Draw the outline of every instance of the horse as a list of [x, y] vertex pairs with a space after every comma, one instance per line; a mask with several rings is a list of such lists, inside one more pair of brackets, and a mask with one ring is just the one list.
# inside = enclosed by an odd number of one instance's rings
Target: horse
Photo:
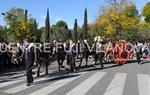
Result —
[[41, 76], [40, 75], [40, 70], [42, 66], [45, 67], [45, 75], [48, 75], [48, 66], [54, 61], [53, 50], [53, 46], [51, 45], [47, 45], [51, 47], [47, 48], [47, 51], [44, 51], [44, 46], [41, 47], [41, 50], [43, 51], [38, 50], [40, 49], [36, 50], [36, 60], [38, 68], [37, 73], [37, 77]]
[[[53, 60], [53, 46], [48, 45], [47, 48], [49, 46], [51, 47], [46, 49], [48, 49], [46, 53], [44, 50], [44, 46], [42, 43], [42, 46], [39, 51], [39, 49], [35, 49], [34, 47], [35, 51], [36, 58], [35, 61], [36, 59], [36, 64], [38, 69], [37, 70], [37, 77], [41, 76], [40, 75], [40, 70], [42, 66], [45, 67], [45, 75], [49, 74], [48, 73], [48, 67], [51, 63]], [[11, 62], [14, 64], [18, 64], [23, 63], [23, 59], [20, 63], [20, 60], [16, 59], [20, 56], [19, 52], [20, 54], [20, 48], [16, 48], [11, 51], [12, 55], [11, 58]], [[33, 65], [32, 69], [34, 67]], [[23, 54], [23, 51], [22, 52]]]
[[[56, 58], [58, 65], [58, 69], [60, 72], [61, 68], [64, 68], [63, 63], [66, 57], [66, 53], [67, 54], [65, 50], [66, 46], [65, 48], [64, 43], [56, 43], [54, 48], [56, 49], [54, 49], [55, 51], [54, 50]], [[56, 45], [57, 45], [57, 46], [56, 47]]]
[[[89, 56], [92, 56], [94, 59], [94, 61], [98, 60], [96, 56], [96, 51], [95, 44], [90, 45], [88, 47], [88, 43], [85, 41], [82, 43], [77, 43], [79, 44], [78, 47], [79, 49], [77, 55], [77, 59], [80, 59], [80, 62], [78, 67], [80, 68], [82, 64], [84, 57], [86, 62], [85, 65], [87, 68]], [[90, 51], [89, 47], [93, 47], [92, 48]], [[94, 47], [92, 46], [94, 45]], [[94, 62], [93, 61], [93, 63], [94, 63]]]

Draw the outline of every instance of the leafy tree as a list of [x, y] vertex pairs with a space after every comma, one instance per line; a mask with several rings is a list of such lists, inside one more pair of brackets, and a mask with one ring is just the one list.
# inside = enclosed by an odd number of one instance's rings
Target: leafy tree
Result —
[[69, 33], [71, 33], [69, 29], [68, 30], [68, 26], [66, 22], [61, 20], [62, 21], [59, 21], [55, 24], [57, 25], [52, 25], [51, 27], [51, 31], [53, 40], [60, 40], [64, 41], [70, 38], [71, 36], [71, 34]]
[[35, 18], [34, 20], [33, 18], [33, 24], [29, 27], [31, 27], [31, 32], [29, 33], [29, 37], [28, 38], [33, 41], [36, 42], [40, 42], [40, 39], [39, 38], [41, 37], [42, 33], [43, 32], [39, 31], [37, 27], [38, 27], [38, 25]]
[[0, 42], [4, 42], [6, 39], [6, 32], [3, 26], [0, 26]]
[[[96, 36], [104, 36], [104, 33], [102, 32], [100, 27], [99, 27], [94, 23], [90, 24], [89, 25], [89, 36], [90, 34], [92, 38], [94, 38]], [[92, 39], [92, 40], [93, 40], [93, 39]]]
[[45, 40], [45, 27], [40, 27], [38, 30], [41, 35], [40, 36], [40, 40], [39, 38], [40, 42], [43, 42], [44, 44]]
[[140, 35], [139, 39], [140, 37], [142, 41], [146, 41], [149, 42], [150, 40], [150, 23], [145, 22], [141, 22], [143, 23], [140, 23]]
[[58, 21], [56, 24], [57, 28], [68, 29], [68, 26], [66, 22], [61, 20], [62, 21]]
[[142, 17], [143, 15], [145, 17], [145, 21], [149, 23], [150, 23], [150, 2], [146, 2], [148, 3], [144, 6], [142, 13]]
[[136, 33], [136, 30], [137, 32], [139, 28], [138, 25], [140, 21], [140, 15], [139, 17], [138, 12], [134, 3], [132, 2], [127, 2], [124, 0], [106, 0], [109, 1], [108, 5], [107, 5], [103, 7], [101, 12], [102, 12], [98, 17], [95, 22], [96, 27], [99, 27], [95, 29], [98, 29], [103, 35], [104, 33], [105, 37], [114, 38], [122, 38], [122, 37], [127, 35], [124, 35], [129, 33], [123, 33], [126, 32], [132, 32]]
[[139, 14], [137, 9], [136, 8], [135, 4], [131, 2], [129, 3], [125, 6], [125, 9], [123, 9], [124, 14], [128, 17], [132, 17], [131, 18], [138, 16], [138, 14]]
[[21, 41], [25, 38], [30, 36], [31, 28], [32, 24], [33, 26], [33, 22], [32, 18], [27, 18], [27, 10], [26, 13], [23, 9], [19, 8], [16, 8], [14, 7], [12, 8], [6, 12], [6, 14], [5, 19], [8, 25], [9, 25], [8, 32], [8, 37], [9, 41]]
[[[140, 23], [140, 37], [142, 39], [142, 41], [146, 41], [149, 42], [150, 39], [150, 2], [147, 2], [147, 4], [143, 7], [142, 16], [144, 16], [144, 21]], [[145, 22], [144, 22], [145, 21]]]

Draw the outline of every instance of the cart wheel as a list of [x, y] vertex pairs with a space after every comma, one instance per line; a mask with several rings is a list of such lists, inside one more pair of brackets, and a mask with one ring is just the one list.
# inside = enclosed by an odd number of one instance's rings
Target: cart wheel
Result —
[[127, 54], [128, 55], [126, 52], [122, 52], [121, 55], [119, 55], [116, 53], [114, 54], [113, 59], [116, 64], [122, 65], [126, 63], [128, 59], [128, 58]]

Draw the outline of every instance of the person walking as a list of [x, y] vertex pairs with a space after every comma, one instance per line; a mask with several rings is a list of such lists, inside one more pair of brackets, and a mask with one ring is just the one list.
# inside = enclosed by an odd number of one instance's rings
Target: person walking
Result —
[[65, 48], [63, 43], [60, 41], [58, 44], [56, 51], [56, 56], [58, 64], [58, 67], [60, 68], [58, 68], [60, 72], [61, 68], [65, 68], [65, 66], [63, 66], [63, 63], [65, 59], [66, 55], [65, 49], [63, 48]]
[[69, 46], [67, 54], [67, 62], [70, 66], [70, 71], [72, 72], [76, 72], [75, 58], [76, 56], [76, 47], [75, 43], [71, 40], [70, 39]]
[[142, 52], [142, 45], [139, 43], [137, 43], [135, 47], [136, 57], [138, 64], [142, 63], [141, 62]]
[[100, 62], [101, 68], [104, 68], [103, 63], [103, 59], [105, 55], [104, 52], [104, 47], [101, 39], [100, 41], [98, 41], [96, 45], [98, 58], [99, 62]]
[[33, 82], [32, 69], [34, 65], [36, 62], [36, 57], [35, 50], [32, 44], [30, 43], [29, 45], [28, 40], [29, 39], [25, 39], [23, 45], [24, 46], [24, 50], [20, 57], [16, 58], [18, 59], [22, 59], [22, 61], [24, 61], [26, 69], [27, 84], [27, 86], [30, 86]]
[[6, 70], [6, 57], [7, 53], [6, 44], [2, 43], [0, 47], [0, 71], [3, 72]]

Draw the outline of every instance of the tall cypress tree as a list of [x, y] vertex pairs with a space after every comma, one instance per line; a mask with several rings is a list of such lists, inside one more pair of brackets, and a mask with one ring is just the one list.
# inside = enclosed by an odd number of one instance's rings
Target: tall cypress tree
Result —
[[37, 26], [38, 28], [37, 24], [36, 19], [34, 19], [33, 28], [35, 30], [33, 30], [37, 38], [36, 38], [38, 41], [39, 37], [38, 30]]
[[25, 10], [25, 23], [28, 19], [28, 10]]
[[36, 41], [39, 39], [38, 34], [37, 28], [37, 24], [36, 19], [33, 19], [33, 24], [29, 35], [28, 35], [30, 39], [31, 40], [35, 42]]
[[85, 7], [84, 15], [84, 19], [83, 32], [82, 37], [83, 35], [83, 39], [87, 39], [88, 28], [88, 24], [87, 13], [87, 9]]
[[75, 19], [74, 26], [74, 37], [76, 44], [78, 39], [78, 35], [77, 28], [78, 28], [77, 19]]
[[[20, 38], [22, 38], [19, 40], [23, 40], [24, 38], [28, 38], [29, 40], [29, 37], [27, 35], [27, 30], [28, 32], [27, 28], [24, 30], [25, 31], [20, 33], [22, 34]], [[25, 10], [24, 13], [24, 22], [25, 24], [28, 20], [28, 10]]]
[[34, 20], [34, 24], [33, 27], [34, 31], [35, 39], [36, 42], [40, 42], [40, 39], [39, 39], [41, 36], [41, 34], [39, 30], [38, 29], [37, 23], [35, 18]]
[[45, 22], [45, 33], [46, 31], [45, 36], [45, 41], [49, 43], [50, 41], [50, 26], [49, 13], [49, 9], [47, 9], [47, 14]]
[[34, 20], [34, 26], [35, 32], [37, 29], [37, 23], [35, 18]]

